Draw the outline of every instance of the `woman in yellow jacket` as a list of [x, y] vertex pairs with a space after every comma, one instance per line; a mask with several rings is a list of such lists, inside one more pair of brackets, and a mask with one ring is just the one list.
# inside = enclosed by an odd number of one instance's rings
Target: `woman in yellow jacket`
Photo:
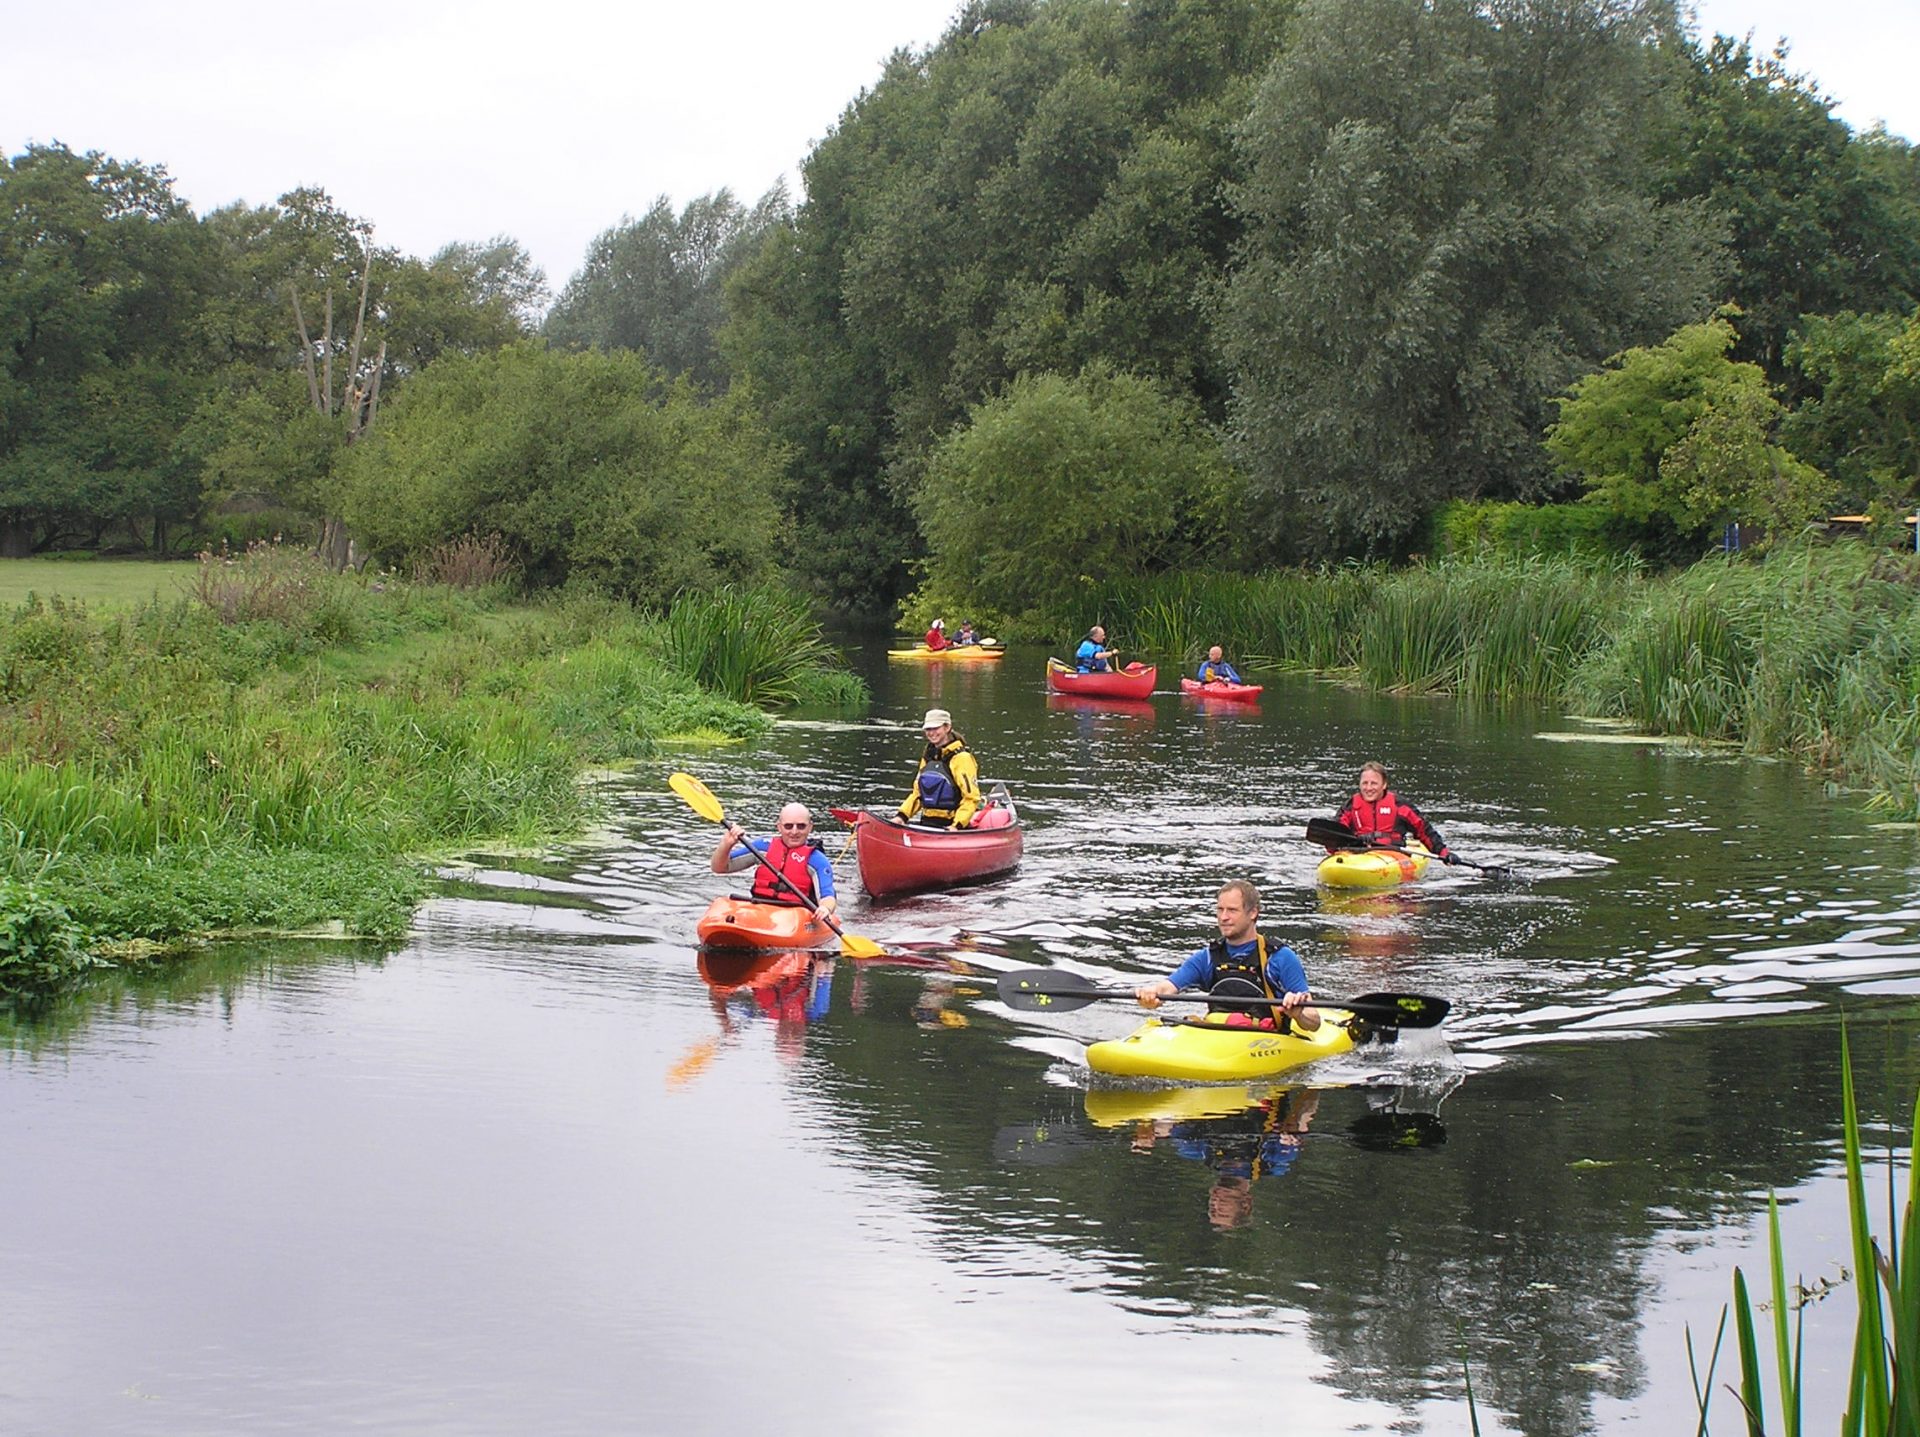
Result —
[[957, 829], [968, 827], [981, 802], [976, 761], [960, 736], [954, 732], [950, 712], [937, 708], [928, 710], [922, 725], [926, 742], [913, 787], [898, 809], [901, 820]]

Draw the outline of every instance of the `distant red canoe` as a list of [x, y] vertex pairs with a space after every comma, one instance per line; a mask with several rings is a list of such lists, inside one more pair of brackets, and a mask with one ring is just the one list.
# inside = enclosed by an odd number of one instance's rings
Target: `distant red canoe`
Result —
[[1082, 673], [1054, 658], [1049, 658], [1047, 673], [1049, 685], [1055, 692], [1094, 697], [1143, 699], [1151, 693], [1157, 678], [1157, 667], [1131, 663], [1120, 671]]
[[906, 823], [864, 810], [832, 809], [834, 816], [854, 826], [856, 854], [862, 884], [872, 897], [984, 878], [1015, 868], [1023, 852], [1023, 831], [1011, 801], [997, 797], [977, 814], [973, 828], [953, 830]]
[[723, 947], [747, 947], [789, 949], [819, 948], [839, 942], [839, 936], [825, 923], [801, 906], [757, 902], [726, 893], [715, 898], [696, 926], [700, 943]]
[[1182, 693], [1206, 699], [1249, 703], [1256, 702], [1264, 686], [1218, 682], [1202, 683], [1196, 680], [1184, 677], [1179, 681]]

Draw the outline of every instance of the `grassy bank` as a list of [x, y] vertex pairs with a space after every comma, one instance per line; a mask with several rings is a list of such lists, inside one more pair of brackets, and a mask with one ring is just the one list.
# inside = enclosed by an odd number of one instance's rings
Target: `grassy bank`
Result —
[[1649, 576], [1631, 565], [1555, 560], [1450, 562], [1396, 571], [1358, 567], [1246, 577], [1181, 575], [1093, 595], [1065, 627], [1074, 632], [1098, 618], [1122, 646], [1190, 666], [1215, 641], [1252, 666], [1346, 673], [1379, 689], [1560, 702], [1591, 715], [1625, 718], [1652, 732], [1738, 741], [1752, 753], [1790, 756], [1821, 773], [1869, 792], [1871, 805], [1903, 818], [1915, 817], [1920, 747], [1920, 561], [1909, 555], [1842, 543], [1780, 550], [1764, 558], [1712, 559], [1671, 575]]
[[[291, 931], [327, 925], [374, 937], [402, 932], [427, 883], [419, 858], [484, 843], [530, 844], [579, 829], [595, 805], [579, 774], [642, 756], [667, 739], [725, 740], [758, 734], [770, 720], [746, 699], [860, 702], [859, 682], [830, 668], [801, 600], [764, 594], [687, 599], [661, 619], [597, 597], [514, 604], [502, 595], [324, 574], [302, 555], [264, 550], [199, 572], [188, 597], [107, 611], [58, 600], [24, 604], [0, 623], [0, 982], [37, 972], [62, 951], [251, 928]], [[771, 628], [794, 636], [786, 650], [731, 664], [728, 627], [755, 634]]]

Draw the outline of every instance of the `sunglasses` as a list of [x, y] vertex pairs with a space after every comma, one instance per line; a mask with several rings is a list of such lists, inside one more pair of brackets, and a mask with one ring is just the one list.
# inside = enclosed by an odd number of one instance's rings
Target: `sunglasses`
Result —
[[783, 822], [778, 825], [783, 830], [803, 830], [812, 827], [811, 822]]

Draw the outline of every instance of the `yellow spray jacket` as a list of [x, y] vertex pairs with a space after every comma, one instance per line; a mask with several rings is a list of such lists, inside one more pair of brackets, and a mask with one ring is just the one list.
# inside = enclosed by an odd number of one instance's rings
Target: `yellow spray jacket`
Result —
[[[959, 735], [953, 734], [943, 746], [927, 744], [916, 772], [914, 785], [898, 810], [902, 818], [946, 819], [954, 827], [967, 827], [982, 802], [978, 782], [977, 762]], [[923, 788], [947, 789], [950, 796], [957, 793], [957, 801], [950, 808], [943, 804], [929, 805], [923, 799]], [[924, 785], [921, 777], [930, 774], [942, 782]]]

